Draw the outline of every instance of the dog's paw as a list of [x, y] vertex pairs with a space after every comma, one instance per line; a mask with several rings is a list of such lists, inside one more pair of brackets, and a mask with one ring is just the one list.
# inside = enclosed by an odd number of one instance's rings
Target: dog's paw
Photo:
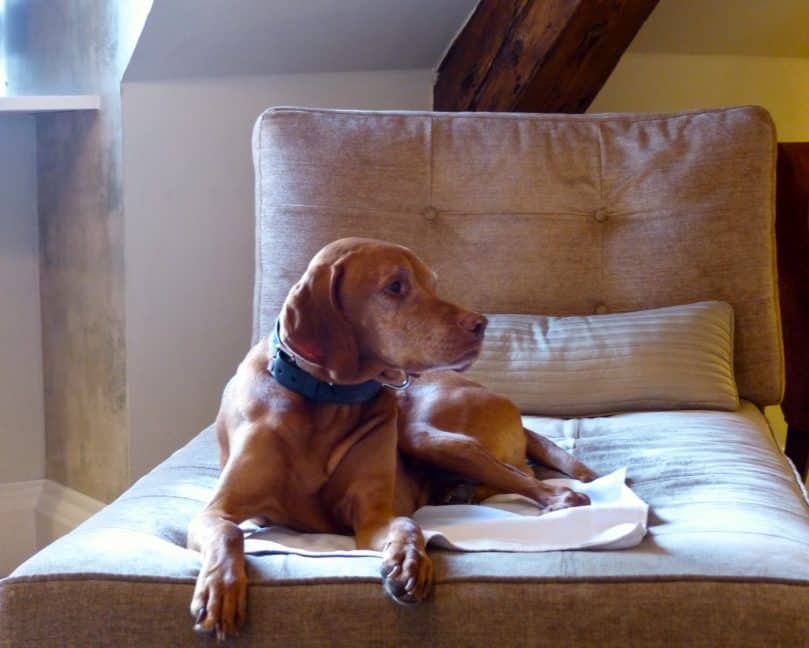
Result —
[[565, 489], [556, 494], [546, 498], [544, 502], [543, 512], [549, 512], [579, 506], [585, 506], [590, 504], [590, 498], [586, 494], [573, 491], [568, 489]]
[[223, 641], [229, 636], [238, 636], [238, 630], [244, 622], [246, 615], [246, 597], [247, 581], [243, 564], [239, 565], [227, 560], [209, 567], [204, 565], [198, 577], [190, 609], [192, 616], [195, 620], [194, 630], [201, 633], [214, 634], [218, 641]]
[[431, 560], [424, 549], [412, 544], [405, 544], [397, 547], [392, 545], [385, 550], [380, 570], [383, 580], [383, 587], [386, 593], [397, 603], [408, 605], [418, 603], [424, 600], [429, 594], [432, 584], [433, 569]]
[[591, 469], [583, 464], [578, 464], [569, 476], [579, 481], [587, 483], [595, 480], [599, 476]]

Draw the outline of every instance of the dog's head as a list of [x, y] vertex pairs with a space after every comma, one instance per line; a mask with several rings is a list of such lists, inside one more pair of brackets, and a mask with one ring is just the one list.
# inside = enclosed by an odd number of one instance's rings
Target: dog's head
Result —
[[281, 312], [281, 339], [285, 346], [306, 363], [323, 369], [331, 383], [355, 383], [403, 370], [414, 373], [438, 369], [464, 370], [478, 357], [487, 322], [485, 317], [439, 298], [435, 292], [435, 275], [409, 248], [371, 239], [349, 238], [336, 241], [323, 248], [312, 260], [303, 276], [291, 289]]

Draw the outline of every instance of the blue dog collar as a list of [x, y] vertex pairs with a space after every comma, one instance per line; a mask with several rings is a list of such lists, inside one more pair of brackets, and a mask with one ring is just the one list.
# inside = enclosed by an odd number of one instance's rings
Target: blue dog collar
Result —
[[283, 349], [279, 334], [280, 323], [276, 322], [272, 335], [271, 342], [275, 350], [270, 365], [271, 374], [277, 382], [288, 389], [316, 402], [343, 404], [354, 404], [369, 401], [377, 395], [383, 387], [382, 383], [375, 380], [366, 381], [362, 383], [349, 385], [335, 385], [316, 378], [299, 367], [294, 358]]

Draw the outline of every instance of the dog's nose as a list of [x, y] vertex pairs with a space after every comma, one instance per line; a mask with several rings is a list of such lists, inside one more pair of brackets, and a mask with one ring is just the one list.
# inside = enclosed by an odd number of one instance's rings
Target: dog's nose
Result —
[[480, 314], [469, 312], [464, 315], [459, 321], [460, 326], [474, 335], [477, 339], [481, 339], [485, 332], [488, 322], [487, 318]]

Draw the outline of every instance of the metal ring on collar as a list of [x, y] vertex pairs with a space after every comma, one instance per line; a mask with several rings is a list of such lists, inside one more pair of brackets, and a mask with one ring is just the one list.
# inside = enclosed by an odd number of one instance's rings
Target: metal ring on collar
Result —
[[396, 390], [403, 390], [408, 388], [411, 383], [412, 379], [408, 372], [406, 370], [404, 371], [405, 377], [404, 381], [400, 384], [382, 383], [382, 386], [385, 387]]

